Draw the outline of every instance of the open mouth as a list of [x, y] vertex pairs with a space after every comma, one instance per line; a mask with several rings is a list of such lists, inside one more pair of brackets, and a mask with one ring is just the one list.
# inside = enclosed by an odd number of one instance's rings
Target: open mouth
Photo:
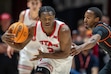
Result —
[[89, 28], [87, 23], [84, 23], [86, 29], [88, 29]]

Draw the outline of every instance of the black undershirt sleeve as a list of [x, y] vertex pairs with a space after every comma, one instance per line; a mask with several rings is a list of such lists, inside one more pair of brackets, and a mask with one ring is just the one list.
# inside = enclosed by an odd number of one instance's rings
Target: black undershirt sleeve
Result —
[[102, 37], [100, 38], [103, 39], [109, 35], [107, 34], [109, 34], [107, 29], [102, 26], [98, 26], [94, 28], [92, 33], [93, 35], [98, 34]]

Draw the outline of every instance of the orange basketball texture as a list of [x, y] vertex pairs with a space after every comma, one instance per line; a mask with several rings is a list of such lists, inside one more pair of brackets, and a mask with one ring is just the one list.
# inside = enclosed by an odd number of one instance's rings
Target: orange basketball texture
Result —
[[28, 37], [28, 27], [24, 24], [20, 22], [15, 22], [17, 23], [13, 23], [9, 28], [9, 32], [13, 34], [15, 34], [15, 35], [14, 39], [13, 39], [15, 43], [21, 43], [25, 41]]

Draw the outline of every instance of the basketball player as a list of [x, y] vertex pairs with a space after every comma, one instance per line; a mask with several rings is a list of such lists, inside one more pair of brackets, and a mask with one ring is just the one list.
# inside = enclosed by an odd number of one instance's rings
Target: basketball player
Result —
[[[76, 55], [82, 51], [87, 50], [91, 48], [98, 42], [101, 48], [103, 48], [111, 58], [111, 27], [104, 23], [100, 21], [102, 17], [102, 12], [99, 8], [95, 7], [92, 7], [88, 9], [85, 13], [84, 17], [84, 21], [88, 28], [94, 29], [93, 30], [92, 34], [93, 33], [92, 37], [83, 44], [78, 46], [74, 46], [76, 47], [73, 49], [72, 48], [72, 53], [70, 54], [75, 55]], [[100, 70], [99, 74], [111, 74], [111, 60], [108, 60], [110, 61], [106, 63], [106, 65], [101, 69], [103, 70]]]
[[[20, 52], [20, 56], [18, 68], [19, 70], [19, 74], [31, 74], [31, 72], [35, 65], [36, 66], [37, 65], [37, 61], [30, 61], [30, 60], [35, 53], [36, 55], [37, 47], [39, 46], [32, 46], [36, 44], [36, 40], [32, 39], [34, 40], [31, 40], [29, 44], [22, 50]], [[23, 22], [24, 23], [28, 26], [35, 26], [33, 25], [32, 25], [34, 22], [35, 24], [38, 19], [38, 14], [39, 8], [40, 8], [42, 4], [41, 3], [42, 0], [28, 0], [27, 5], [29, 9], [27, 9], [21, 12], [19, 18], [19, 22]], [[9, 46], [7, 50], [9, 58], [10, 57], [11, 59], [11, 55], [13, 55], [14, 50]]]
[[[33, 58], [30, 60], [38, 60], [38, 65], [36, 71], [37, 74], [69, 74], [71, 68], [72, 62], [72, 58], [74, 57], [69, 56], [70, 54], [71, 44], [72, 40], [71, 39], [71, 35], [69, 27], [63, 22], [56, 20], [55, 19], [55, 11], [52, 7], [48, 6], [44, 6], [43, 8], [42, 6], [39, 12], [39, 14], [40, 22], [39, 20], [36, 24], [36, 39], [38, 40], [38, 44], [37, 44], [33, 46], [40, 45], [41, 48], [39, 50], [39, 54], [36, 54], [34, 58], [34, 55]], [[24, 44], [21, 46], [15, 43], [13, 43], [14, 41], [9, 38], [13, 38], [13, 35], [11, 34], [5, 33], [3, 37], [2, 36], [3, 41], [10, 45], [11, 46], [17, 49], [21, 49], [19, 48], [26, 44]], [[34, 27], [30, 28], [29, 29], [29, 36], [27, 40], [27, 42], [31, 39], [33, 34], [32, 33], [32, 32], [34, 28]], [[27, 44], [26, 46], [28, 46]]]

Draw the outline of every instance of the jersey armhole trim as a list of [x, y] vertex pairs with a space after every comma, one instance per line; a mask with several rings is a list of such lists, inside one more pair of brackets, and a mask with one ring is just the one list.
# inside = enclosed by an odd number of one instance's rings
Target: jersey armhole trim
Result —
[[60, 29], [61, 29], [64, 24], [62, 24], [59, 26], [58, 33], [58, 41], [60, 41], [59, 36]]

